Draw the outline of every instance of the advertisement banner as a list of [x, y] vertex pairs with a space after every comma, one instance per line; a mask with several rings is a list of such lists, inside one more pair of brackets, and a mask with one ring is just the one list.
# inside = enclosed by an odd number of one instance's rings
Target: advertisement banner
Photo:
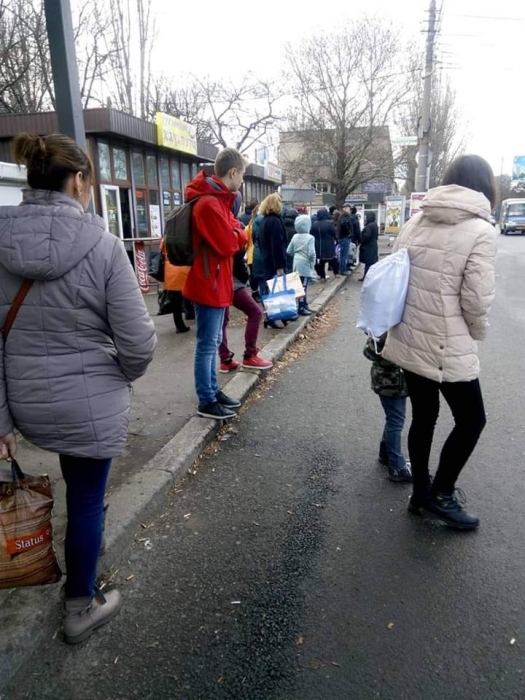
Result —
[[149, 281], [148, 266], [144, 242], [135, 240], [134, 243], [134, 249], [135, 269], [140, 289], [144, 293], [148, 293], [150, 288]]
[[423, 201], [426, 196], [426, 192], [420, 193], [415, 193], [415, 192], [411, 194], [410, 201], [410, 217], [411, 217], [419, 213], [421, 209], [421, 205]]
[[196, 131], [195, 127], [182, 120], [160, 112], [156, 113], [157, 135], [158, 145], [178, 151], [195, 155], [197, 154], [197, 144]]
[[515, 156], [513, 160], [512, 181], [512, 185], [513, 187], [519, 184], [525, 183], [525, 156]]
[[282, 170], [278, 165], [268, 162], [265, 166], [265, 179], [275, 182], [279, 184], [282, 182]]
[[405, 200], [405, 196], [394, 196], [386, 198], [386, 210], [385, 233], [398, 235], [404, 222]]
[[151, 236], [155, 238], [162, 238], [162, 232], [161, 223], [160, 206], [158, 205], [149, 205], [150, 218], [151, 232]]

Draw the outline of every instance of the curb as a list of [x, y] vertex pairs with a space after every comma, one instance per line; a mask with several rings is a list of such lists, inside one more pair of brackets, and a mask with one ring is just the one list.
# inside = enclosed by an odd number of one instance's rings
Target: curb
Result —
[[[108, 496], [109, 507], [106, 526], [107, 538], [107, 549], [113, 548], [132, 526], [143, 510], [154, 505], [163, 498], [167, 488], [172, 487], [188, 470], [204, 449], [216, 436], [223, 423], [194, 416], [179, 430], [141, 470]], [[4, 625], [0, 614], [0, 626], [4, 633], [12, 630], [13, 634], [3, 635], [0, 644], [0, 700], [2, 700], [2, 687], [8, 684], [27, 656], [39, 644], [44, 640], [45, 627], [44, 622], [50, 610], [57, 609], [56, 587], [28, 588], [16, 589], [9, 595], [0, 612], [6, 614], [9, 619], [8, 630]], [[274, 362], [280, 358], [315, 317], [329, 302], [351, 277], [344, 277], [329, 284], [310, 305], [313, 314], [294, 323], [294, 332], [273, 339], [262, 348], [261, 356]], [[224, 387], [232, 398], [244, 400], [260, 380], [260, 372], [247, 370], [236, 374]]]

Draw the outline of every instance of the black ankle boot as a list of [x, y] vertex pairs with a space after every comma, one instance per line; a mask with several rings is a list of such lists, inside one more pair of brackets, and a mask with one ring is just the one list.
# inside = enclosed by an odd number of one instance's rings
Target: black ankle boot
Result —
[[431, 516], [440, 520], [450, 527], [465, 530], [472, 530], [477, 528], [480, 522], [478, 518], [466, 512], [463, 507], [466, 501], [464, 495], [458, 489], [454, 494], [442, 493], [443, 492], [432, 493], [426, 503], [423, 507], [423, 511]]

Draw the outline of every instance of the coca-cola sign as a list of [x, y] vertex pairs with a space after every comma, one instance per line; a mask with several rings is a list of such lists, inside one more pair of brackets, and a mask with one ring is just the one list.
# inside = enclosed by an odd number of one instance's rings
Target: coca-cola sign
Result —
[[140, 289], [141, 289], [143, 293], [147, 293], [150, 287], [149, 280], [148, 267], [144, 243], [141, 241], [134, 241], [135, 253], [136, 273]]

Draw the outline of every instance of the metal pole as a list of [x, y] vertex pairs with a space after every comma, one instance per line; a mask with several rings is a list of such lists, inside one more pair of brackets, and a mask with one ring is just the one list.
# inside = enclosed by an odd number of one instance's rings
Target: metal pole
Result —
[[70, 0], [44, 0], [47, 30], [49, 41], [58, 123], [60, 132], [74, 139], [82, 148], [86, 150], [86, 140], [82, 106], [79, 84], [75, 45], [71, 11]]
[[431, 123], [431, 100], [432, 80], [434, 68], [434, 45], [436, 29], [436, 0], [431, 0], [429, 14], [429, 24], [427, 37], [423, 101], [421, 119], [419, 131], [419, 145], [418, 164], [416, 174], [416, 191], [423, 192], [428, 189], [429, 143], [429, 139]]

